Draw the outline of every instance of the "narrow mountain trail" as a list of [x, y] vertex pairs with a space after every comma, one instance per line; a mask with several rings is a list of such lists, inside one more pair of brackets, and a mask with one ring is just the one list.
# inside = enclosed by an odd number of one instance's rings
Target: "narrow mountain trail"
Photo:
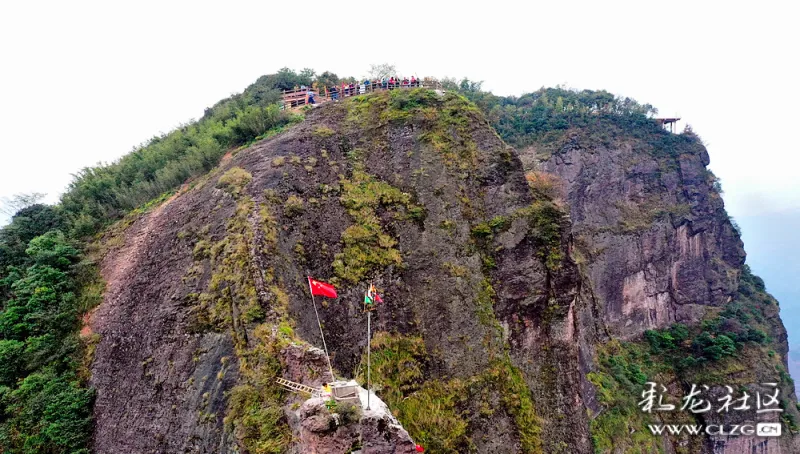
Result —
[[106, 283], [106, 290], [102, 303], [89, 313], [88, 325], [91, 332], [97, 332], [104, 319], [103, 315], [108, 313], [115, 306], [125, 289], [126, 277], [136, 270], [138, 265], [146, 254], [148, 245], [153, 233], [161, 229], [168, 220], [163, 217], [165, 208], [183, 192], [183, 188], [152, 211], [144, 215], [124, 232], [124, 243], [120, 248], [109, 251], [103, 259], [100, 267], [101, 275]]
[[151, 212], [147, 213], [122, 234], [124, 238], [122, 246], [108, 251], [101, 260], [101, 275], [106, 284], [103, 300], [100, 304], [83, 315], [80, 336], [85, 339], [95, 333], [96, 315], [100, 309], [110, 304], [106, 302], [118, 300], [122, 287], [121, 279], [131, 271], [135, 269], [143, 253], [145, 244], [158, 224], [166, 206], [184, 192], [183, 188]]
[[173, 201], [179, 194], [175, 194], [153, 211], [144, 216], [139, 222], [135, 223], [131, 231], [126, 232], [125, 245], [118, 251], [113, 254], [108, 254], [102, 265], [101, 271], [104, 278], [109, 283], [109, 288], [113, 290], [119, 283], [119, 278], [126, 275], [139, 261], [146, 248], [145, 247], [152, 233], [161, 223], [161, 217], [167, 205]]

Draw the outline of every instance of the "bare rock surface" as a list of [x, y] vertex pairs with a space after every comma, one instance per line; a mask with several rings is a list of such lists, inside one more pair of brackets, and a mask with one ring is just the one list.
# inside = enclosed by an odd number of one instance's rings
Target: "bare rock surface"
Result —
[[707, 306], [722, 306], [731, 300], [737, 289], [738, 268], [744, 263], [745, 254], [742, 243], [725, 212], [722, 199], [711, 187], [713, 176], [705, 169], [710, 160], [705, 149], [699, 142], [687, 141], [680, 150], [661, 156], [649, 154], [624, 139], [612, 147], [576, 138], [554, 153], [537, 158], [535, 146], [520, 152], [528, 156], [529, 170], [539, 170], [557, 175], [565, 191], [565, 202], [569, 207], [573, 233], [587, 256], [587, 273], [603, 311], [604, 320], [615, 337], [633, 338], [647, 329], [666, 327], [676, 322], [693, 323], [703, 316]]

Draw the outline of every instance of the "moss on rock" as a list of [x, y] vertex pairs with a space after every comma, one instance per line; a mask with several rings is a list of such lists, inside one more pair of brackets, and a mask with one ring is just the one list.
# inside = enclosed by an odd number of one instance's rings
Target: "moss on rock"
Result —
[[342, 232], [343, 251], [335, 256], [333, 267], [336, 277], [355, 284], [362, 280], [372, 271], [392, 265], [402, 265], [402, 258], [395, 239], [383, 229], [379, 210], [388, 212], [394, 220], [402, 220], [420, 216], [421, 207], [412, 202], [412, 196], [378, 179], [357, 167], [349, 178], [342, 177], [340, 181], [341, 191], [340, 201], [355, 222]]

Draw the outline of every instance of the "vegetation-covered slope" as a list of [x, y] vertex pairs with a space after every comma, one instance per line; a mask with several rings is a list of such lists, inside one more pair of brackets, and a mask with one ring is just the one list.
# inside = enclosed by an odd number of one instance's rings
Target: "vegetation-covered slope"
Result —
[[0, 296], [3, 302], [0, 314], [0, 444], [5, 452], [37, 453], [42, 452], [83, 452], [91, 435], [91, 406], [94, 392], [85, 388], [86, 372], [83, 357], [85, 348], [76, 335], [80, 324], [79, 314], [87, 307], [97, 303], [93, 267], [79, 261], [79, 253], [58, 229], [64, 223], [59, 213], [51, 207], [36, 205], [22, 210], [14, 217], [12, 223], [0, 232], [0, 245], [4, 271], [0, 276]]

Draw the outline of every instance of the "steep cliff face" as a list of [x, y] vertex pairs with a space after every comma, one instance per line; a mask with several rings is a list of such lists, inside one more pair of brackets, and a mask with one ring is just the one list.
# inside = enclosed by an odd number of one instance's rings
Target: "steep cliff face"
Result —
[[[571, 128], [516, 153], [503, 142], [476, 107], [457, 95], [423, 90], [400, 90], [325, 104], [308, 112], [304, 121], [281, 134], [230, 154], [217, 169], [153, 210], [120, 223], [103, 238], [103, 275], [110, 286], [88, 325], [99, 337], [91, 373], [97, 390], [95, 445], [96, 452], [251, 452], [408, 452], [411, 438], [435, 453], [626, 452], [630, 449], [672, 452], [793, 452], [791, 436], [773, 440], [652, 437], [642, 432], [647, 420], [635, 406], [646, 378], [663, 381], [675, 395], [694, 380], [713, 378], [709, 384], [753, 387], [772, 380], [789, 389], [777, 368], [785, 364], [785, 336], [774, 301], [743, 266], [744, 252], [705, 167], [709, 156], [692, 135], [675, 136], [656, 129], [644, 136], [601, 123], [598, 127], [613, 137], [597, 136], [597, 128]], [[368, 281], [375, 282], [385, 301], [373, 314], [372, 377], [376, 390], [402, 428], [383, 418], [343, 416], [281, 390], [274, 380], [280, 376], [315, 387], [332, 379], [319, 349], [322, 345], [305, 278], [310, 275], [337, 285], [339, 299], [317, 301], [336, 377], [365, 380], [366, 321], [360, 304]], [[717, 360], [678, 361], [698, 344], [702, 354], [716, 357], [715, 338], [699, 339], [700, 322], [712, 332], [735, 332], [737, 356], [725, 349]], [[685, 325], [669, 341], [660, 343], [676, 321]], [[788, 395], [786, 414], [796, 415], [793, 393]]]
[[710, 161], [706, 150], [695, 136], [651, 133], [660, 141], [653, 144], [620, 131], [620, 137], [608, 141], [592, 137], [591, 127], [567, 132], [557, 143], [530, 147], [520, 152], [533, 172], [537, 169], [557, 176], [569, 207], [573, 233], [586, 262], [587, 275], [604, 310], [604, 320], [613, 337], [633, 338], [647, 329], [666, 327], [676, 322], [693, 323], [701, 319], [709, 306], [722, 306], [731, 301], [737, 292], [739, 271], [745, 259], [743, 246], [725, 212], [720, 194], [713, 189], [714, 177], [705, 167]]
[[[795, 394], [786, 372], [786, 332], [779, 318], [777, 302], [764, 291], [763, 283], [743, 266], [745, 255], [739, 236], [725, 212], [716, 178], [707, 169], [709, 155], [697, 136], [690, 132], [674, 136], [654, 126], [631, 128], [612, 120], [599, 118], [591, 124], [568, 129], [519, 150], [529, 180], [568, 205], [575, 247], [573, 254], [582, 271], [583, 281], [595, 299], [605, 331], [597, 348], [599, 367], [588, 376], [605, 397], [595, 408], [599, 416], [592, 422], [596, 450], [622, 452], [633, 446], [676, 452], [744, 453], [749, 452], [797, 452], [797, 440], [790, 434], [781, 439], [773, 438], [712, 436], [705, 439], [672, 437], [650, 438], [634, 433], [644, 426], [631, 421], [713, 424], [743, 424], [758, 421], [784, 422], [784, 431], [796, 430]], [[745, 390], [751, 395], [768, 392], [763, 383], [776, 383], [782, 396], [782, 416], [740, 412], [735, 414], [661, 415], [653, 419], [642, 418], [638, 409], [616, 413], [624, 404], [619, 394], [643, 391], [645, 379], [666, 385], [675, 401], [688, 393], [691, 384], [709, 385], [715, 399], [725, 395], [726, 385]], [[725, 358], [703, 354], [701, 331], [737, 340], [738, 353]], [[616, 339], [639, 341], [647, 331], [672, 326], [698, 327], [685, 336], [672, 328], [665, 336], [677, 346], [663, 347], [659, 331], [648, 332], [649, 346], [620, 346]]]

